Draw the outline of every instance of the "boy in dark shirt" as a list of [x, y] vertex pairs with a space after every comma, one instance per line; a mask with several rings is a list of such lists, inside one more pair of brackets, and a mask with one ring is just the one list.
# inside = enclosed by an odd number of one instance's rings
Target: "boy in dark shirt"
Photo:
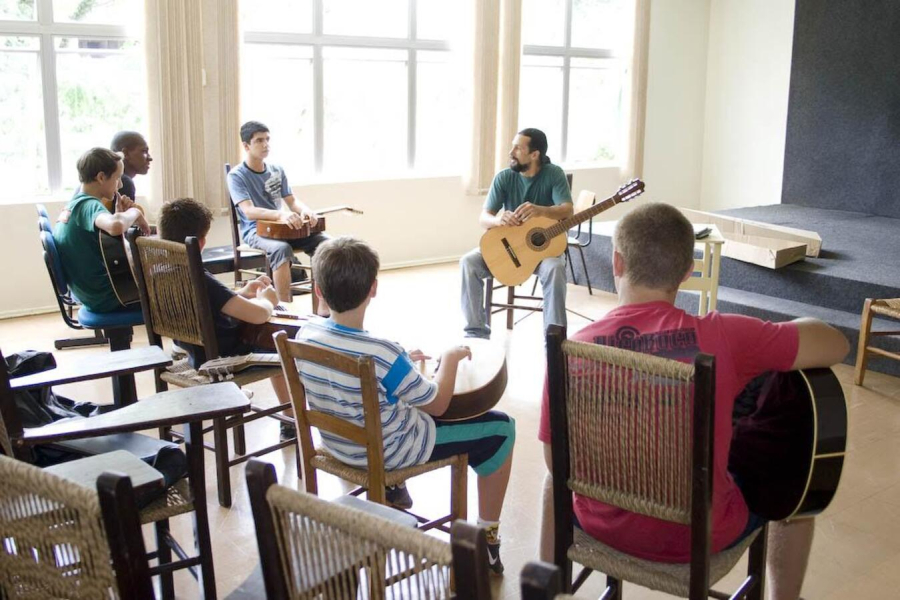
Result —
[[[268, 276], [261, 276], [235, 291], [223, 284], [210, 273], [204, 269], [207, 290], [214, 321], [214, 327], [220, 356], [235, 356], [252, 352], [254, 348], [239, 339], [238, 330], [242, 322], [261, 325], [268, 320], [278, 302], [277, 295]], [[186, 237], [196, 236], [202, 251], [212, 222], [212, 213], [206, 206], [190, 198], [181, 198], [164, 204], [159, 214], [158, 228], [161, 239], [183, 243]], [[270, 379], [279, 403], [290, 403], [290, 396], [282, 374]], [[193, 367], [197, 368], [208, 359], [201, 348], [191, 344], [179, 343], [188, 353]], [[282, 423], [281, 432], [282, 438], [295, 436], [295, 428], [291, 424]], [[285, 414], [293, 414], [288, 410]]]

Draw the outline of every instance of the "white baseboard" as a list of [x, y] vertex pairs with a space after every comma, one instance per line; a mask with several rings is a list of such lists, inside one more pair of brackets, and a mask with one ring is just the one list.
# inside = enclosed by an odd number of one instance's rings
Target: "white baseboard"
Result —
[[39, 307], [35, 307], [24, 309], [19, 309], [4, 311], [0, 311], [0, 320], [8, 319], [26, 316], [31, 316], [58, 312], [59, 310], [58, 306], [50, 305], [51, 306]]
[[[387, 264], [381, 266], [381, 270], [389, 270], [448, 263], [458, 262], [462, 255], [450, 255], [452, 256], [438, 257], [422, 260], [401, 261]], [[19, 309], [4, 311], [0, 311], [0, 320], [58, 312], [58, 306], [49, 306], [24, 309]]]

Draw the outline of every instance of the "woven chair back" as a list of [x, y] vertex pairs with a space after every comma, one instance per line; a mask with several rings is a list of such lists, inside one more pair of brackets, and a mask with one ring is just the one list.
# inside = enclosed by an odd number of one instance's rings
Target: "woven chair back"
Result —
[[199, 287], [192, 278], [188, 250], [185, 244], [149, 237], [138, 237], [136, 243], [139, 253], [151, 320], [148, 326], [158, 335], [200, 346], [204, 346], [201, 311], [209, 312], [209, 299], [201, 295]]
[[450, 598], [450, 570], [452, 555], [450, 544], [415, 529], [278, 485], [274, 485], [267, 491], [266, 497], [274, 522], [280, 561], [287, 578], [286, 585], [289, 599], [319, 598], [355, 600], [359, 598], [383, 599], [390, 598], [417, 599]]
[[688, 525], [691, 519], [693, 379], [695, 370], [694, 365], [606, 346], [565, 340], [562, 345], [566, 368], [566, 404], [570, 457], [570, 488], [577, 493], [630, 511]]
[[0, 589], [4, 598], [62, 598], [79, 599], [118, 598], [115, 575], [111, 566], [109, 547], [102, 523], [100, 507], [97, 492], [59, 478], [31, 465], [6, 457], [0, 457], [0, 538], [4, 541], [0, 550]]
[[[304, 457], [313, 457], [315, 453], [311, 432], [311, 427], [345, 438], [366, 448], [368, 469], [371, 479], [375, 474], [384, 472], [383, 439], [377, 381], [373, 358], [369, 356], [354, 357], [335, 351], [305, 343], [288, 339], [285, 333], [276, 333], [276, 344], [290, 391], [293, 406], [299, 429], [300, 449]], [[305, 389], [302, 383], [298, 368], [311, 376], [330, 381], [338, 372], [359, 380], [360, 384], [365, 425], [360, 426], [342, 418], [312, 409], [308, 406]]]

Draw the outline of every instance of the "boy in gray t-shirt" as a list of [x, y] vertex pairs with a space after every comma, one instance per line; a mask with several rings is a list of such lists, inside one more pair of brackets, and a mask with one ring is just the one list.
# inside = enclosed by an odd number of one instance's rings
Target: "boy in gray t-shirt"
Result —
[[308, 222], [313, 226], [319, 221], [314, 211], [294, 197], [283, 168], [264, 162], [269, 153], [269, 129], [262, 123], [251, 121], [241, 126], [241, 137], [246, 157], [245, 161], [230, 171], [227, 177], [228, 188], [240, 220], [241, 237], [249, 246], [266, 251], [272, 269], [274, 285], [280, 301], [290, 301], [291, 269], [295, 249], [312, 256], [319, 244], [329, 238], [325, 233], [318, 233], [297, 240], [283, 241], [258, 237], [256, 230], [256, 220], [281, 220], [298, 229]]

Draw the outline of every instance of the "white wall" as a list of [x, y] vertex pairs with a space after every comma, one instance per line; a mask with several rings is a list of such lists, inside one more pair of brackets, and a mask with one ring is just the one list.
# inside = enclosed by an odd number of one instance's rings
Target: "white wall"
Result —
[[785, 0], [713, 0], [710, 14], [702, 175], [701, 209], [711, 210], [780, 203], [781, 197], [794, 17], [794, 2]]
[[668, 202], [677, 206], [698, 209], [700, 205], [700, 188], [703, 153], [703, 136], [708, 26], [710, 5], [709, 0], [666, 0], [652, 2], [650, 20], [648, 83], [643, 174], [647, 189], [644, 199]]
[[[649, 191], [641, 200], [654, 199], [697, 208], [699, 202], [704, 79], [706, 68], [705, 45], [709, 7], [709, 0], [675, 0], [653, 3], [651, 14], [651, 43], [648, 68], [648, 96], [644, 175]], [[294, 186], [296, 193], [315, 207], [349, 204], [366, 212], [362, 217], [334, 216], [328, 218], [329, 233], [352, 233], [370, 241], [379, 252], [385, 268], [454, 260], [476, 245], [480, 235], [476, 219], [484, 199], [465, 196], [459, 177]], [[41, 257], [34, 207], [30, 202], [16, 205], [0, 205], [0, 254], [3, 258], [0, 318], [55, 309], [55, 302]], [[574, 170], [574, 193], [587, 188], [605, 197], [621, 184], [617, 167]], [[205, 176], [210, 194], [221, 190], [221, 166], [208, 159]], [[218, 217], [210, 237], [211, 245], [230, 243], [226, 217]], [[208, 88], [214, 89], [216, 57], [205, 56]], [[63, 202], [47, 204], [53, 220], [62, 208]], [[628, 207], [616, 207], [603, 218], [618, 218]], [[212, 96], [204, 99], [214, 116], [217, 99]], [[204, 52], [214, 53], [208, 43]], [[139, 181], [138, 188], [148, 187]]]

